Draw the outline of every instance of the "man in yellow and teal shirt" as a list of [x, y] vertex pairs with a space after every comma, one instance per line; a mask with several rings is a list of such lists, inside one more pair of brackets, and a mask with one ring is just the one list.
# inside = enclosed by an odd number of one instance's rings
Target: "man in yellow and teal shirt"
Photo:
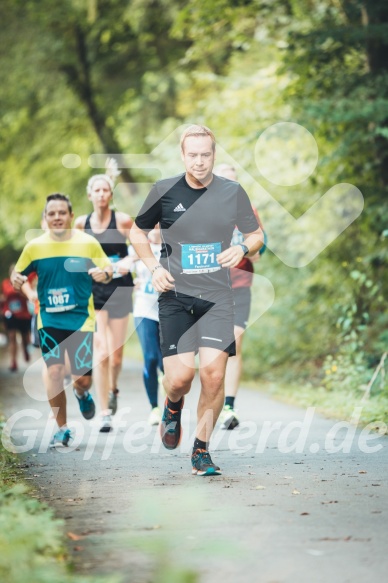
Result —
[[38, 326], [42, 355], [47, 367], [45, 382], [49, 401], [59, 429], [55, 434], [51, 446], [62, 445], [67, 446], [72, 436], [67, 426], [66, 397], [64, 389], [65, 361], [65, 351], [70, 359], [74, 392], [79, 404], [82, 415], [87, 419], [91, 419], [95, 413], [95, 404], [89, 392], [92, 382], [93, 350], [93, 334], [95, 330], [95, 318], [92, 291], [92, 280], [102, 283], [108, 283], [112, 277], [112, 266], [97, 240], [89, 235], [71, 228], [73, 217], [71, 202], [66, 195], [55, 193], [47, 197], [44, 215], [47, 225], [47, 232], [26, 244], [16, 264], [10, 280], [16, 289], [20, 289], [29, 274], [35, 272], [38, 277], [37, 291], [39, 303]]

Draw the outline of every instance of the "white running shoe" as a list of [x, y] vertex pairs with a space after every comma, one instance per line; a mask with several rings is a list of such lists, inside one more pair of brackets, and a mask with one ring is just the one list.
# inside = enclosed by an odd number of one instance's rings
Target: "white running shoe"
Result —
[[221, 429], [232, 430], [239, 425], [239, 421], [236, 412], [233, 408], [226, 404], [221, 412], [219, 419], [221, 423]]
[[160, 407], [154, 407], [151, 411], [148, 420], [148, 424], [152, 426], [159, 425], [161, 421], [161, 412], [159, 408]]
[[103, 415], [102, 417], [100, 429], [99, 431], [103, 433], [107, 433], [113, 431], [112, 421], [111, 419], [111, 415], [107, 414], [109, 415]]

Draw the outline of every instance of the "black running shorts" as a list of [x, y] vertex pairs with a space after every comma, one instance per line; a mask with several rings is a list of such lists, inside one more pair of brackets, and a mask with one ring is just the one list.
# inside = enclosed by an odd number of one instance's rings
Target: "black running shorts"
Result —
[[[121, 286], [123, 287], [116, 287], [110, 296], [103, 298], [100, 292], [100, 296], [93, 292], [95, 309], [98, 310], [104, 310], [108, 312], [110, 319], [120, 319], [129, 315], [133, 310], [133, 301], [132, 299], [133, 287]], [[101, 283], [101, 287], [105, 287], [105, 285]]]
[[210, 347], [226, 352], [231, 356], [235, 355], [235, 347], [233, 326], [234, 322], [233, 296], [231, 290], [208, 292], [198, 297], [193, 297], [171, 291], [160, 294], [159, 301], [160, 340], [163, 357], [190, 352], [198, 352], [199, 347]]
[[93, 332], [87, 332], [57, 329], [52, 327], [39, 328], [39, 336], [41, 352], [45, 362], [48, 367], [58, 364], [65, 364], [65, 352], [67, 351], [70, 361], [72, 374], [76, 376], [89, 376], [92, 374], [93, 360]]
[[30, 332], [31, 326], [31, 319], [21, 319], [16, 317], [12, 315], [11, 318], [4, 318], [4, 323], [6, 330], [14, 330], [18, 331], [23, 334]]

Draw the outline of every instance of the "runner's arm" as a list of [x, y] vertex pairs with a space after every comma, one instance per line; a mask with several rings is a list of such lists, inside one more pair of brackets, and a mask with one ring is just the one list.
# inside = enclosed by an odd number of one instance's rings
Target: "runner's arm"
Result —
[[116, 212], [116, 221], [118, 230], [129, 240], [130, 238], [130, 231], [133, 224], [133, 221], [129, 215], [125, 213], [120, 212]]
[[156, 259], [153, 253], [146, 233], [135, 224], [132, 227], [130, 235], [131, 244], [139, 257], [151, 272], [152, 276], [152, 285], [157, 292], [164, 292], [174, 288], [174, 283], [175, 281], [171, 274], [165, 269], [164, 269]]
[[18, 272], [14, 269], [12, 272], [10, 279], [13, 286], [16, 291], [20, 291], [23, 285], [27, 280], [27, 276], [23, 275], [19, 272]]
[[22, 285], [21, 288], [22, 293], [24, 294], [29, 301], [33, 303], [37, 300], [37, 293], [36, 289], [33, 288], [31, 284], [27, 279]]
[[[223, 267], [228, 268], [236, 267], [244, 256], [244, 251], [241, 245], [233, 245], [218, 255], [217, 258], [218, 263]], [[245, 256], [249, 258], [254, 256], [264, 244], [264, 234], [260, 226], [258, 229], [250, 233], [244, 234], [244, 245], [248, 248], [249, 252]]]
[[107, 266], [103, 269], [96, 267], [89, 269], [88, 273], [92, 278], [95, 281], [99, 283], [103, 283], [105, 284], [109, 283], [112, 279], [113, 275], [113, 268], [110, 264], [110, 266]]

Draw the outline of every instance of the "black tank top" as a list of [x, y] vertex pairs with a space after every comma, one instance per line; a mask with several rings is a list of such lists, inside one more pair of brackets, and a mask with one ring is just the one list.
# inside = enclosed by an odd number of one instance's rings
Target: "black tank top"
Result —
[[[111, 218], [108, 227], [101, 233], [96, 233], [92, 230], [90, 221], [92, 213], [87, 216], [84, 229], [86, 233], [91, 235], [98, 240], [107, 256], [114, 262], [127, 256], [128, 250], [125, 236], [117, 229], [115, 211], [111, 209]], [[106, 302], [117, 287], [129, 286], [133, 286], [133, 280], [130, 272], [128, 275], [117, 277], [107, 284], [98, 283], [93, 281], [93, 291], [94, 301], [96, 309], [100, 309]], [[129, 289], [129, 294], [133, 291]]]

